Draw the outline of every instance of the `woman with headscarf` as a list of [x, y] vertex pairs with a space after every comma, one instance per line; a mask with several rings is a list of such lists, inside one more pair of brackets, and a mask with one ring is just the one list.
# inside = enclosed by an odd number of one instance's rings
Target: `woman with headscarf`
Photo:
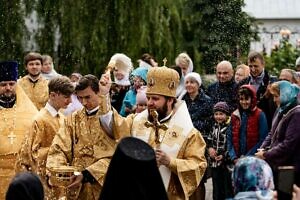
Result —
[[52, 80], [50, 79], [57, 77], [62, 75], [58, 74], [54, 68], [53, 60], [51, 56], [47, 55], [42, 55], [42, 62], [43, 60], [41, 71], [41, 75], [47, 80]]
[[44, 198], [44, 193], [43, 186], [38, 176], [34, 174], [29, 172], [24, 172], [26, 173], [21, 173], [15, 176], [15, 177], [10, 184], [6, 194], [6, 200], [43, 200]]
[[182, 95], [185, 91], [185, 87], [184, 78], [187, 74], [193, 71], [193, 63], [191, 59], [187, 53], [180, 53], [175, 60], [176, 66], [180, 67], [182, 75], [181, 76], [179, 85], [176, 91], [176, 96], [178, 97], [182, 96]]
[[232, 176], [233, 184], [235, 195], [233, 199], [236, 200], [245, 199], [252, 200], [250, 199], [261, 200], [272, 200], [274, 196], [273, 195], [274, 184], [272, 171], [269, 165], [265, 161], [258, 158], [252, 157], [245, 157], [240, 159], [236, 164], [233, 170]]
[[280, 81], [272, 84], [270, 88], [270, 91], [274, 98], [274, 102], [276, 103], [277, 109], [272, 122], [272, 127], [268, 135], [264, 141], [259, 152], [256, 153], [256, 156], [263, 159], [267, 161], [273, 169], [276, 177], [278, 166], [295, 166], [295, 180], [298, 187], [300, 184], [300, 147], [299, 149], [300, 141], [300, 106], [297, 97], [300, 90], [298, 86], [287, 81]]

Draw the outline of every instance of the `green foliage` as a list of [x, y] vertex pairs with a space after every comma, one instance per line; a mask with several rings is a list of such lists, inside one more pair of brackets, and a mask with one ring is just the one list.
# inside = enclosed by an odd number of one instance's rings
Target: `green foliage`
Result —
[[[181, 19], [177, 7], [180, 6], [180, 1], [164, 0], [121, 0], [117, 1], [97, 0], [58, 0], [54, 1], [38, 0], [37, 7], [38, 16], [44, 26], [40, 27], [37, 37], [40, 52], [44, 52], [55, 56], [57, 70], [62, 73], [69, 74], [74, 70], [83, 73], [92, 73], [98, 75], [102, 72], [113, 54], [119, 52], [127, 54], [131, 58], [139, 58], [143, 53], [148, 52], [153, 53], [159, 62], [165, 57], [171, 62], [175, 57], [182, 42], [181, 35]], [[55, 46], [57, 32], [60, 32], [59, 44]], [[134, 66], [137, 64], [133, 59]]]
[[24, 52], [23, 45], [24, 47], [23, 41], [26, 40], [27, 34], [25, 26], [25, 22], [23, 16], [24, 16], [24, 12], [21, 5], [20, 0], [11, 0], [7, 1], [1, 1], [0, 10], [0, 52], [1, 52], [0, 56], [0, 60], [16, 60], [21, 63], [23, 56], [23, 50]]
[[67, 75], [76, 70], [84, 74], [90, 73], [100, 75], [109, 61], [110, 57], [116, 53], [124, 53], [131, 57], [135, 66], [137, 65], [136, 61], [142, 54], [147, 52], [154, 55], [161, 66], [164, 57], [168, 59], [167, 65], [172, 65], [177, 55], [182, 52], [187, 52], [194, 62], [195, 70], [203, 73], [207, 72], [212, 73], [214, 64], [226, 58], [234, 63], [248, 50], [250, 40], [256, 36], [256, 30], [253, 25], [253, 19], [241, 10], [243, 0], [129, 0], [37, 0], [33, 1], [27, 0], [2, 1], [0, 8], [0, 26], [1, 30], [0, 39], [1, 59], [17, 59], [22, 63], [25, 45], [29, 38], [23, 19], [35, 10], [37, 14], [38, 25], [35, 37], [37, 48], [31, 50], [51, 55], [54, 59], [56, 71]]
[[[242, 11], [242, 7], [244, 4], [244, 0], [196, 0], [192, 1], [186, 0], [185, 15], [187, 16], [186, 23], [190, 33], [186, 39], [189, 43], [189, 45], [195, 47], [194, 51], [200, 52], [200, 66], [204, 72], [212, 73], [216, 64], [224, 59], [231, 61], [235, 66], [239, 61], [240, 57], [248, 53], [251, 40], [257, 39], [257, 28], [253, 18], [249, 17], [246, 13]], [[194, 59], [199, 60], [199, 57]]]
[[300, 56], [300, 49], [296, 49], [289, 41], [288, 39], [284, 38], [280, 41], [280, 42], [279, 46], [272, 50], [271, 55], [269, 56], [265, 55], [266, 65], [266, 69], [275, 75], [279, 75], [281, 70], [285, 68], [294, 69], [295, 67], [295, 63], [296, 59]]

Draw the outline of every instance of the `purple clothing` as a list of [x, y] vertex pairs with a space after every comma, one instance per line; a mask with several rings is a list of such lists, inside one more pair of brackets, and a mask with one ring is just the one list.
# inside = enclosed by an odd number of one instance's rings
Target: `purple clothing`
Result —
[[299, 149], [300, 143], [300, 105], [296, 106], [291, 107], [286, 113], [276, 113], [273, 120], [272, 124], [272, 128], [262, 145], [261, 148], [269, 149], [264, 154], [265, 159], [274, 169], [279, 166], [286, 166], [290, 165], [295, 166], [296, 170], [296, 174], [300, 174], [300, 147]]

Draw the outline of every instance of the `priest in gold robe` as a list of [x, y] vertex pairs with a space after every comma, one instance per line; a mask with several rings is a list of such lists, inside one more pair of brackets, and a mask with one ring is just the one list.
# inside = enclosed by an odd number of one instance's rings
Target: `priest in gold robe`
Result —
[[48, 100], [48, 81], [44, 78], [41, 75], [42, 61], [42, 57], [39, 53], [31, 52], [26, 55], [24, 59], [25, 63], [25, 68], [28, 73], [27, 75], [18, 80], [18, 83], [23, 89], [30, 99], [34, 104], [38, 110], [39, 110], [45, 106]]
[[149, 144], [155, 149], [157, 162], [169, 199], [175, 200], [178, 199], [188, 199], [197, 188], [204, 174], [207, 164], [204, 154], [206, 145], [199, 131], [195, 129], [192, 122], [185, 102], [176, 100], [176, 91], [179, 81], [179, 74], [174, 70], [169, 68], [165, 67], [156, 67], [149, 69], [147, 77], [147, 95], [148, 101], [147, 103], [148, 109], [135, 115], [131, 115], [126, 118], [121, 117], [115, 110], [111, 110], [108, 93], [111, 81], [107, 74], [102, 75], [100, 82], [101, 100], [101, 121], [106, 130], [118, 137], [121, 135], [131, 135], [143, 140]]
[[71, 178], [71, 184], [68, 185], [67, 199], [94, 200], [98, 200], [104, 180], [107, 169], [116, 146], [115, 140], [107, 135], [102, 128], [99, 121], [100, 112], [99, 109], [99, 86], [97, 77], [90, 75], [84, 75], [79, 81], [75, 89], [77, 97], [84, 107], [80, 110], [73, 113], [66, 119], [63, 126], [56, 135], [50, 148], [48, 154], [46, 167], [52, 172], [59, 168], [61, 169], [67, 166], [72, 166], [78, 171]]
[[38, 112], [36, 108], [31, 101], [17, 83], [17, 79], [18, 75], [17, 70], [18, 66], [17, 62], [10, 61], [0, 62], [0, 199], [4, 199], [6, 191], [11, 180], [15, 174], [14, 168], [16, 160], [17, 154], [20, 148], [25, 135], [32, 122], [34, 115]]
[[50, 200], [54, 199], [58, 199], [60, 195], [60, 189], [56, 187], [50, 187], [47, 181], [46, 170], [46, 160], [49, 149], [55, 135], [63, 124], [65, 118], [63, 114], [58, 111], [61, 109], [65, 109], [71, 102], [71, 96], [74, 91], [74, 87], [69, 78], [63, 76], [59, 76], [61, 77], [56, 77], [50, 80], [48, 84], [49, 94], [49, 99], [45, 107], [40, 110], [38, 114], [34, 118], [34, 120], [30, 129], [29, 134], [26, 138], [23, 144], [18, 157], [17, 170], [22, 170], [31, 171], [37, 174], [40, 178], [43, 184], [45, 193], [45, 198]]

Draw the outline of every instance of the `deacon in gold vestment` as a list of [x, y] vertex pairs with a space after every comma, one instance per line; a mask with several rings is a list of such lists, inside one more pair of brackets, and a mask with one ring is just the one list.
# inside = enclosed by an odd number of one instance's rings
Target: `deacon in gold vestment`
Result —
[[24, 92], [18, 85], [16, 81], [17, 79], [17, 62], [4, 62], [0, 63], [0, 199], [5, 199], [5, 194], [7, 190], [9, 184], [15, 173], [14, 169], [15, 165], [16, 158], [20, 148], [25, 135], [31, 124], [34, 116], [38, 112], [36, 108]]
[[64, 166], [73, 166], [83, 173], [74, 175], [72, 184], [68, 186], [71, 192], [67, 195], [68, 199], [72, 199], [71, 193], [79, 193], [78, 199], [83, 200], [91, 200], [98, 199], [100, 194], [106, 172], [110, 161], [116, 146], [115, 140], [109, 137], [103, 130], [99, 122], [100, 112], [98, 111], [99, 107], [99, 92], [98, 79], [92, 75], [86, 75], [81, 78], [75, 89], [77, 97], [84, 107], [84, 108], [71, 114], [65, 121], [64, 127], [60, 129], [58, 133], [54, 138], [53, 142], [49, 150], [47, 161], [47, 169]]
[[48, 81], [44, 78], [41, 75], [42, 60], [42, 56], [38, 53], [35, 53], [31, 52], [26, 55], [24, 59], [26, 67], [25, 67], [28, 72], [28, 74], [22, 78], [18, 80], [18, 83], [23, 89], [27, 95], [31, 100], [37, 108], [39, 110], [45, 106], [48, 100]]
[[65, 116], [59, 112], [59, 110], [67, 107], [71, 101], [71, 96], [74, 91], [74, 87], [71, 82], [69, 78], [62, 76], [59, 77], [56, 77], [50, 80], [48, 85], [49, 93], [49, 98], [48, 102], [45, 107], [40, 110], [39, 113], [35, 116], [34, 121], [30, 130], [30, 134], [25, 139], [19, 154], [19, 158], [16, 167], [17, 167], [17, 171], [22, 170], [26, 170], [35, 172], [40, 178], [43, 184], [46, 199], [52, 200], [59, 198], [60, 190], [56, 187], [50, 187], [47, 181], [46, 170], [46, 161], [49, 148], [51, 146], [53, 139], [55, 135], [63, 124]]
[[112, 112], [107, 93], [111, 81], [109, 76], [103, 75], [100, 81], [101, 101], [102, 105], [100, 106], [102, 115], [100, 119], [106, 129], [113, 132], [117, 136], [124, 134], [130, 134], [134, 137], [141, 139], [150, 144], [156, 151], [156, 158], [162, 178], [170, 200], [183, 199], [188, 199], [197, 188], [204, 174], [207, 165], [206, 160], [204, 155], [206, 144], [199, 131], [194, 128], [185, 103], [180, 101], [176, 102], [176, 90], [179, 80], [179, 76], [175, 70], [164, 67], [154, 67], [149, 70], [147, 77], [147, 87], [148, 109], [141, 113], [123, 118], [114, 110]]

